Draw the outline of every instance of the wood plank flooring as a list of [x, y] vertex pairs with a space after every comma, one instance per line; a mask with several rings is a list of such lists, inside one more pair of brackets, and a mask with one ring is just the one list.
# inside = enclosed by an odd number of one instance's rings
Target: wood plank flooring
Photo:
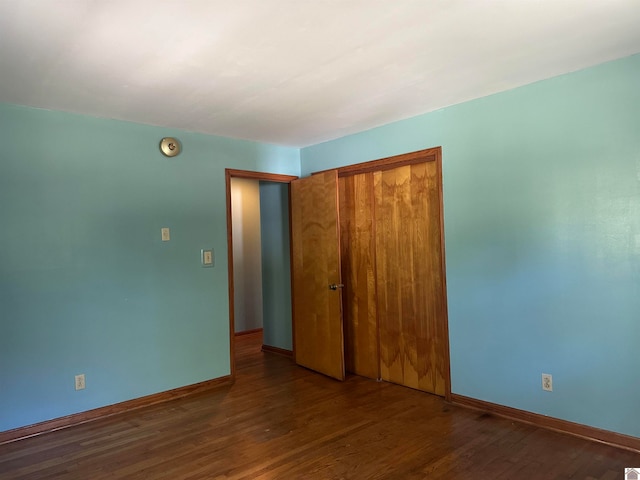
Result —
[[421, 479], [591, 479], [611, 480], [624, 478], [624, 467], [640, 466], [640, 455], [626, 451], [449, 405], [440, 398], [404, 387], [354, 376], [341, 383], [294, 365], [289, 358], [260, 352], [261, 335], [248, 335], [237, 338], [237, 379], [234, 385], [188, 398], [177, 400], [48, 434], [0, 446], [0, 479], [77, 479], [90, 480], [113, 479]]

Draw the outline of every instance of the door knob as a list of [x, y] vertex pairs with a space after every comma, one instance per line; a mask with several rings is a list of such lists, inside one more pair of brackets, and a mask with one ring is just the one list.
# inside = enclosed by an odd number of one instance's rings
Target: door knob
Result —
[[330, 284], [329, 287], [329, 289], [333, 290], [337, 290], [339, 288], [343, 288], [344, 286], [344, 284]]

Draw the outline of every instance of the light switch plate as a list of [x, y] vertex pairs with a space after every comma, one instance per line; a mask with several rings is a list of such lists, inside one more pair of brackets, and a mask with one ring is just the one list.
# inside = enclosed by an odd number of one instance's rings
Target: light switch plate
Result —
[[162, 241], [170, 241], [170, 230], [168, 227], [164, 227], [162, 228], [161, 229], [161, 235]]
[[213, 249], [209, 249], [202, 249], [201, 252], [201, 262], [203, 267], [213, 267], [215, 262]]

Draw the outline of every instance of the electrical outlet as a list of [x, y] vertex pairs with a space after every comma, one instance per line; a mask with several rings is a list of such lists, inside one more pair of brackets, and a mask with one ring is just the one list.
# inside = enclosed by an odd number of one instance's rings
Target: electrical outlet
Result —
[[166, 241], [170, 241], [170, 230], [168, 227], [165, 227], [161, 228], [161, 238], [163, 242]]
[[553, 386], [552, 375], [543, 373], [542, 376], [542, 389], [549, 392], [553, 391]]
[[85, 376], [84, 374], [80, 374], [75, 376], [75, 390], [80, 390], [85, 389]]

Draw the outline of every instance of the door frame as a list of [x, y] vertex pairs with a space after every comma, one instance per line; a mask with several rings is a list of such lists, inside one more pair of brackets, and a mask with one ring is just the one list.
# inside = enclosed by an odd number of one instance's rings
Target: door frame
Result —
[[[259, 181], [265, 181], [288, 184], [288, 200], [289, 224], [290, 226], [291, 208], [291, 203], [290, 182], [298, 178], [297, 176], [233, 169], [225, 168], [226, 205], [227, 229], [227, 251], [228, 273], [229, 311], [229, 335], [230, 357], [230, 371], [231, 381], [235, 380], [235, 316], [233, 252], [232, 213], [231, 188], [231, 178], [237, 178], [251, 179]], [[292, 318], [292, 329], [296, 327]], [[295, 343], [293, 343], [293, 350], [295, 356]], [[291, 232], [289, 227], [289, 235], [291, 238]], [[289, 254], [291, 258], [291, 249]]]

